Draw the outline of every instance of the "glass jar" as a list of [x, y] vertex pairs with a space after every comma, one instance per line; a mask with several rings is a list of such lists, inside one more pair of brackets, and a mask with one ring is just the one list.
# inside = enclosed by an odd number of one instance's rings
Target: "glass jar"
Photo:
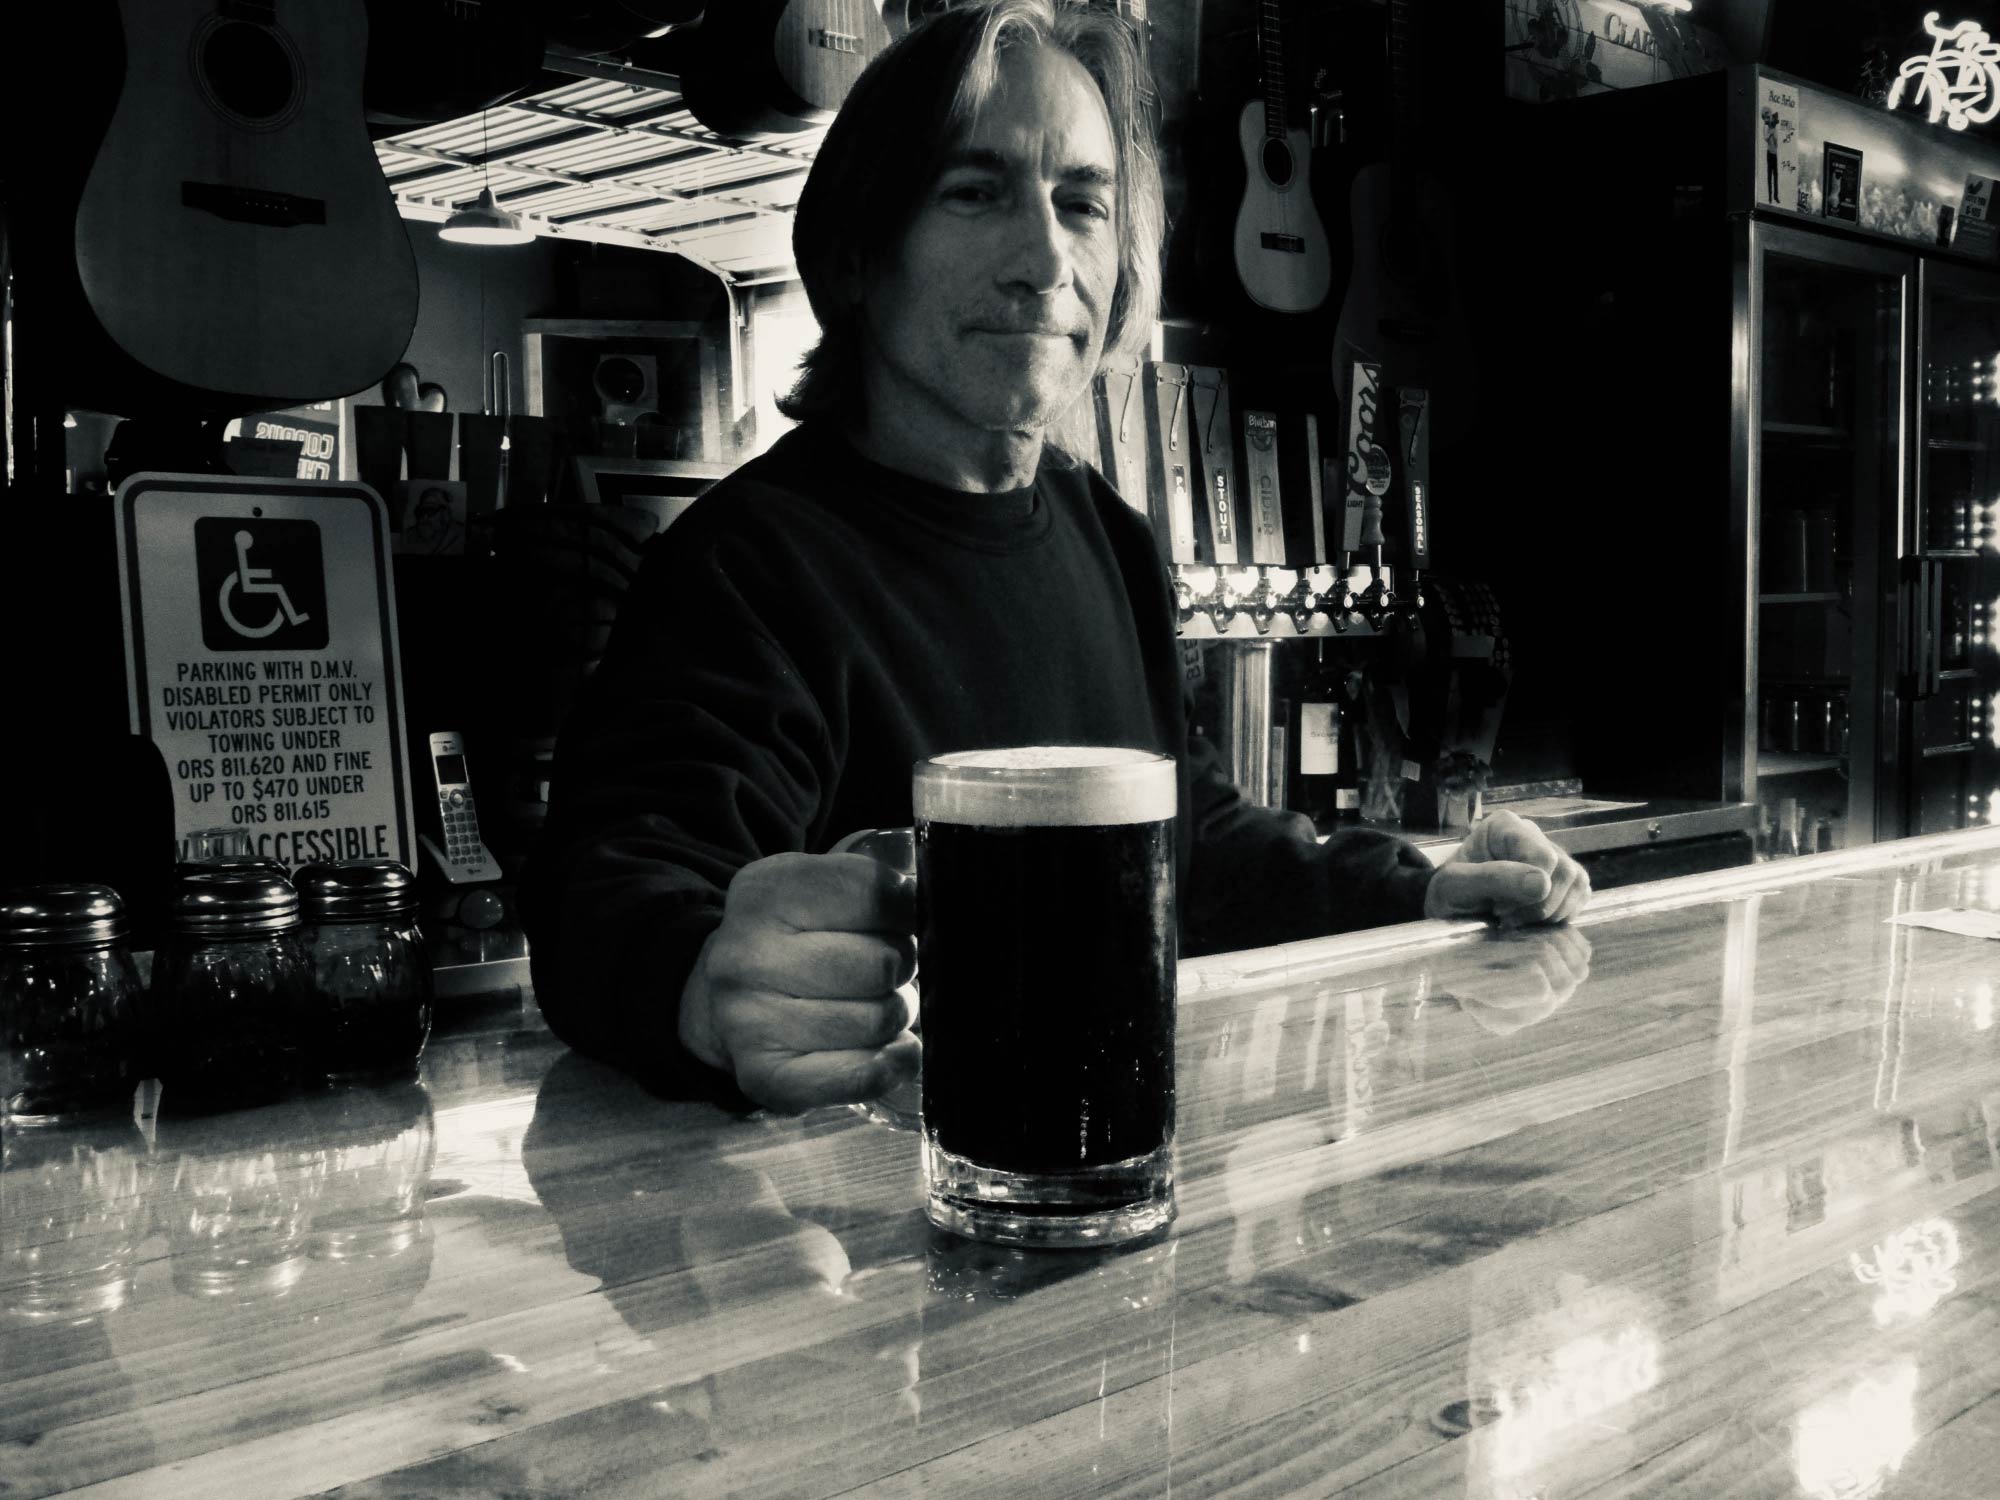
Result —
[[0, 1311], [20, 1322], [78, 1325], [101, 1318], [132, 1302], [142, 1247], [151, 1230], [148, 1144], [130, 1114], [44, 1129], [0, 1132], [0, 1299]]
[[299, 1029], [306, 992], [297, 892], [276, 865], [254, 858], [178, 866], [168, 907], [167, 932], [155, 957], [152, 985], [153, 1057], [162, 1088], [162, 1110], [199, 1113], [273, 1101], [296, 1091], [299, 1080]]
[[392, 859], [361, 859], [303, 866], [294, 877], [302, 904], [310, 983], [302, 1037], [310, 1068], [331, 1078], [413, 1076], [430, 1029], [433, 1010], [432, 972], [424, 941], [416, 922], [416, 882], [411, 870]]
[[73, 1115], [129, 1109], [134, 1086], [142, 1073], [144, 988], [127, 943], [127, 919], [121, 898], [110, 887], [90, 884], [46, 884], [0, 890], [0, 1115], [19, 1123], [37, 1123]]

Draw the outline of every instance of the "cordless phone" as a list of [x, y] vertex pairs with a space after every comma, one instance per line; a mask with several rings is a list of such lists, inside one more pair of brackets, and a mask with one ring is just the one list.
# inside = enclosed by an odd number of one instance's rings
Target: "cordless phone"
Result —
[[441, 731], [429, 735], [430, 760], [437, 801], [438, 829], [443, 841], [442, 846], [428, 834], [420, 834], [420, 846], [446, 880], [455, 885], [494, 881], [502, 877], [499, 865], [481, 840], [472, 788], [468, 777], [463, 738], [455, 732]]

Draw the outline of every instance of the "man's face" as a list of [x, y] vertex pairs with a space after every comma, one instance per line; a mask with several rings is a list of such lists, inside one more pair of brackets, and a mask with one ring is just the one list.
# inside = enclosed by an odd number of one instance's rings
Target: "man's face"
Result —
[[1115, 155], [1108, 114], [1094, 82], [1074, 59], [1050, 49], [1032, 46], [1003, 53], [999, 87], [922, 196], [896, 262], [864, 273], [861, 292], [872, 424], [916, 421], [921, 427], [1015, 432], [1045, 428], [1079, 396], [1097, 369], [1118, 274]]

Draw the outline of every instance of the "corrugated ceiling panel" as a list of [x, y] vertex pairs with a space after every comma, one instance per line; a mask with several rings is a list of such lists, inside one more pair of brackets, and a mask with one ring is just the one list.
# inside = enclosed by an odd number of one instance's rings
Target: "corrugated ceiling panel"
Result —
[[[822, 131], [807, 131], [746, 149], [708, 133], [669, 90], [583, 78], [473, 117], [414, 128], [377, 142], [378, 157], [407, 217], [435, 223], [438, 212], [470, 203], [489, 182], [499, 200], [537, 233], [587, 240], [596, 231], [621, 244], [637, 233], [662, 242], [669, 236], [700, 262], [727, 275], [764, 279], [791, 273], [790, 215]], [[563, 174], [583, 182], [553, 180], [548, 174]]]

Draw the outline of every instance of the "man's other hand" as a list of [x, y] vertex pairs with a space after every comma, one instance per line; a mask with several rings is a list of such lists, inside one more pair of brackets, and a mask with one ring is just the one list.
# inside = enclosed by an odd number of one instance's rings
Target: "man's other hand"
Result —
[[702, 949], [683, 991], [679, 1023], [681, 1043], [704, 1062], [733, 1074], [742, 1093], [762, 1105], [790, 1111], [875, 1097], [914, 1075], [921, 1045], [909, 1029], [915, 1017], [914, 992], [906, 987], [915, 970], [915, 881], [864, 854], [783, 854], [756, 861], [740, 870], [728, 889], [723, 920]]
[[1473, 826], [1455, 855], [1438, 868], [1426, 892], [1424, 916], [1447, 919], [1485, 917], [1503, 927], [1567, 921], [1583, 909], [1591, 895], [1589, 877], [1575, 860], [1552, 844], [1535, 824], [1508, 811], [1498, 809]]

